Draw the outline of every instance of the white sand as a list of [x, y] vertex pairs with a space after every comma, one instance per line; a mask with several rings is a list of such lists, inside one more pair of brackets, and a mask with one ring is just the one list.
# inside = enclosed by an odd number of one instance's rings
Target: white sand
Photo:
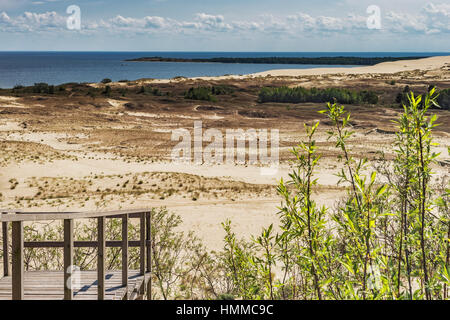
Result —
[[326, 68], [304, 69], [292, 69], [272, 70], [254, 74], [252, 76], [288, 76], [292, 77], [314, 75], [337, 74], [343, 74], [347, 75], [352, 74], [391, 74], [401, 72], [418, 70], [425, 71], [439, 69], [450, 65], [450, 56], [439, 56], [429, 58], [413, 60], [396, 61], [392, 62], [386, 62], [371, 66], [348, 68]]
[[[246, 75], [231, 75], [211, 77], [200, 77], [173, 79], [144, 79], [136, 81], [131, 81], [141, 85], [155, 83], [177, 83], [189, 80], [199, 80], [212, 81], [236, 79], [237, 80], [270, 76], [281, 77], [319, 76], [321, 75], [336, 74], [346, 75], [367, 74], [392, 74], [400, 72], [419, 70], [426, 71], [439, 69], [450, 65], [450, 56], [438, 56], [428, 58], [412, 60], [407, 60], [381, 63], [373, 66], [369, 66], [349, 68], [322, 68], [300, 69], [286, 69], [272, 70]], [[115, 82], [107, 85], [123, 86], [124, 83]], [[91, 86], [100, 88], [103, 84], [92, 83]]]
[[15, 97], [5, 96], [0, 96], [0, 107], [15, 108], [28, 108], [28, 107], [20, 103], [15, 102], [20, 98]]

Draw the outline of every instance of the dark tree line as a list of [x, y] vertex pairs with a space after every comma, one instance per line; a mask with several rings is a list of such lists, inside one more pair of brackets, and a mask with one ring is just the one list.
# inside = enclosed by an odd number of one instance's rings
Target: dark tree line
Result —
[[127, 61], [144, 62], [183, 62], [206, 63], [235, 63], [258, 64], [281, 64], [332, 65], [373, 65], [384, 62], [420, 59], [427, 57], [346, 57], [342, 56], [336, 57], [256, 57], [238, 58], [228, 57], [206, 58], [188, 59], [190, 58], [175, 58], [159, 57], [145, 57], [125, 60]]

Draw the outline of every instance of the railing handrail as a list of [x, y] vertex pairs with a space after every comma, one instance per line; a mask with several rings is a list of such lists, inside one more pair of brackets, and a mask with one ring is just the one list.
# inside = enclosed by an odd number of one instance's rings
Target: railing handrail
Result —
[[[2, 238], [4, 254], [4, 275], [9, 276], [9, 246], [8, 223], [12, 223], [12, 243], [11, 248], [12, 264], [12, 299], [21, 301], [24, 297], [24, 248], [55, 247], [64, 247], [64, 299], [69, 300], [73, 299], [73, 289], [67, 284], [71, 282], [71, 274], [73, 270], [74, 252], [74, 247], [98, 247], [97, 257], [98, 285], [98, 299], [102, 301], [105, 297], [105, 247], [122, 247], [122, 286], [126, 288], [124, 299], [128, 299], [128, 270], [129, 254], [128, 247], [140, 247], [140, 274], [144, 276], [144, 287], [145, 285], [145, 272], [151, 272], [151, 209], [122, 210], [101, 212], [97, 211], [83, 212], [25, 212], [21, 210], [0, 210], [0, 220], [2, 228]], [[63, 221], [64, 230], [63, 232], [64, 240], [55, 242], [47, 241], [34, 242], [24, 241], [24, 222], [43, 221], [58, 220]], [[97, 241], [74, 241], [74, 220], [96, 218], [98, 223], [97, 236]], [[105, 222], [109, 218], [122, 218], [122, 240], [116, 241], [106, 239]], [[140, 224], [139, 240], [128, 240], [128, 222], [129, 218], [140, 218]], [[147, 296], [151, 300], [151, 276], [148, 281]]]
[[21, 222], [44, 221], [55, 220], [78, 219], [83, 219], [105, 217], [111, 218], [112, 217], [119, 216], [119, 217], [125, 214], [129, 215], [146, 213], [152, 210], [149, 207], [144, 209], [123, 210], [109, 211], [103, 211], [105, 212], [97, 211], [75, 212], [26, 212], [18, 210], [17, 211], [11, 210], [0, 210], [0, 222]]

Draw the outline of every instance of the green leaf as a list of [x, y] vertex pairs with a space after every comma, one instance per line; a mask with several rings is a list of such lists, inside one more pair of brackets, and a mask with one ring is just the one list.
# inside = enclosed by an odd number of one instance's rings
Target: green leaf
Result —
[[380, 187], [377, 190], [376, 195], [379, 196], [383, 195], [385, 193], [387, 189], [387, 185], [384, 185]]

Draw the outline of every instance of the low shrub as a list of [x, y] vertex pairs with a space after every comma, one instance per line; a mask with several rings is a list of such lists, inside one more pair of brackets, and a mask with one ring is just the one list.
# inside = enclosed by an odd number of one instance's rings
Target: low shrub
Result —
[[377, 94], [371, 91], [363, 91], [357, 92], [346, 89], [334, 88], [319, 89], [315, 88], [308, 89], [303, 87], [298, 87], [292, 88], [284, 86], [282, 87], [265, 87], [261, 89], [258, 96], [258, 100], [260, 103], [271, 102], [292, 103], [321, 102], [334, 101], [347, 104], [359, 104], [363, 103], [374, 104], [378, 104], [378, 98]]

